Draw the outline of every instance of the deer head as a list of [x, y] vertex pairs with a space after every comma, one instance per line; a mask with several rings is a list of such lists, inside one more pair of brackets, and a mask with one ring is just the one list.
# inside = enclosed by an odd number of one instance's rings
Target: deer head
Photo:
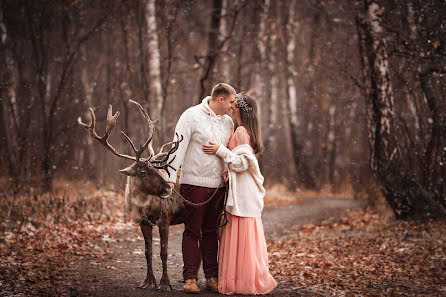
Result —
[[[158, 153], [155, 155], [152, 145], [152, 137], [158, 120], [152, 121], [144, 108], [137, 101], [129, 100], [129, 102], [135, 105], [140, 111], [148, 124], [149, 130], [147, 140], [137, 149], [131, 139], [122, 131], [121, 132], [134, 151], [135, 156], [131, 156], [119, 153], [116, 149], [112, 147], [108, 140], [119, 116], [119, 111], [113, 115], [112, 109], [112, 105], [108, 106], [106, 129], [104, 136], [100, 137], [95, 131], [96, 119], [94, 111], [91, 107], [89, 109], [91, 120], [90, 124], [83, 123], [81, 117], [78, 118], [79, 125], [87, 129], [91, 137], [97, 140], [115, 155], [133, 161], [133, 164], [124, 169], [118, 171], [125, 175], [139, 178], [139, 182], [140, 188], [145, 194], [158, 196], [161, 198], [167, 198], [171, 193], [171, 189], [167, 182], [162, 177], [159, 172], [159, 169], [163, 169], [170, 176], [169, 168], [174, 168], [170, 165], [174, 158], [168, 163], [169, 156], [177, 150], [180, 142], [184, 139], [176, 136], [176, 141], [169, 142], [163, 145]], [[145, 158], [140, 157], [147, 148], [149, 156]]]

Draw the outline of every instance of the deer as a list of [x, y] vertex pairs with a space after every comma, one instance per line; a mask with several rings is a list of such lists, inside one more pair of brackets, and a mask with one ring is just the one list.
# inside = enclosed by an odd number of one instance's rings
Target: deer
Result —
[[[156, 155], [153, 149], [152, 138], [158, 120], [152, 121], [147, 112], [137, 101], [128, 100], [139, 109], [148, 126], [148, 138], [138, 149], [129, 137], [122, 130], [121, 132], [133, 150], [135, 157], [120, 153], [110, 144], [108, 140], [119, 116], [119, 110], [113, 116], [112, 105], [108, 106], [105, 135], [101, 137], [96, 133], [96, 118], [93, 108], [89, 108], [91, 120], [90, 124], [82, 123], [82, 117], [78, 117], [78, 124], [88, 130], [90, 136], [95, 139], [115, 155], [133, 162], [129, 167], [118, 171], [128, 177], [125, 189], [125, 199], [126, 209], [130, 212], [132, 220], [139, 225], [144, 239], [147, 270], [146, 276], [139, 288], [146, 289], [150, 288], [162, 291], [170, 291], [172, 287], [167, 272], [169, 226], [185, 223], [182, 214], [184, 204], [176, 184], [173, 192], [170, 186], [164, 179], [160, 170], [164, 170], [170, 177], [169, 169], [175, 169], [170, 165], [175, 157], [169, 162], [169, 158], [178, 148], [183, 138], [176, 135], [176, 140], [163, 144]], [[162, 262], [162, 276], [157, 286], [152, 267], [152, 227], [158, 225], [161, 245], [160, 255]], [[148, 157], [143, 158], [142, 153], [147, 150]]]

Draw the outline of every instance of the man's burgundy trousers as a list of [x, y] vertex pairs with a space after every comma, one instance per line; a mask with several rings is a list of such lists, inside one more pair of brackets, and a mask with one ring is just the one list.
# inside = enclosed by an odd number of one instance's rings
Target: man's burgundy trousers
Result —
[[[197, 279], [199, 241], [201, 238], [201, 243], [200, 248], [202, 252], [203, 264], [203, 268], [206, 279], [218, 276], [218, 266], [217, 259], [218, 247], [217, 232], [218, 224], [217, 220], [222, 210], [224, 190], [222, 186], [216, 193], [212, 199], [206, 204], [202, 206], [194, 206], [185, 202], [184, 214], [185, 224], [185, 229], [183, 234], [182, 249], [184, 266], [183, 271], [183, 276], [185, 280], [190, 279]], [[189, 201], [195, 203], [199, 203], [207, 201], [214, 193], [216, 189], [182, 184], [180, 192], [183, 197]]]

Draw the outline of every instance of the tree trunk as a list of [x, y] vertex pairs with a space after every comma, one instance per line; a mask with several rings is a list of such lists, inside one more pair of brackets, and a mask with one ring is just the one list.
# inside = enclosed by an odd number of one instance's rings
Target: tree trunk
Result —
[[161, 112], [163, 109], [164, 97], [163, 99], [162, 88], [161, 76], [160, 67], [160, 55], [158, 38], [156, 18], [156, 11], [155, 0], [146, 0], [145, 11], [145, 15], [147, 27], [148, 44], [149, 56], [149, 78], [151, 89], [151, 93], [155, 100], [150, 100], [151, 103], [154, 102], [151, 117], [154, 118], [159, 119], [162, 117]]
[[[39, 36], [33, 36], [35, 44], [39, 45], [33, 49], [37, 67], [38, 87], [38, 97], [40, 101], [42, 124], [42, 152], [41, 167], [42, 171], [41, 186], [43, 192], [49, 192], [52, 187], [53, 169], [51, 159], [52, 128], [50, 120], [50, 114], [51, 110], [49, 107], [50, 103], [49, 100], [51, 88], [50, 82], [51, 78], [48, 72], [48, 48], [43, 45], [47, 43], [47, 35], [45, 31], [41, 30]], [[45, 20], [41, 20], [40, 24], [41, 28], [45, 28]], [[36, 12], [30, 11], [30, 15]], [[31, 18], [28, 22], [32, 23]]]
[[257, 69], [255, 72], [253, 88], [254, 90], [254, 95], [256, 99], [258, 104], [259, 114], [259, 120], [262, 124], [264, 121], [263, 117], [265, 113], [264, 107], [266, 104], [266, 91], [264, 78], [266, 75], [266, 37], [266, 22], [267, 22], [270, 5], [270, 0], [265, 0], [259, 17], [259, 22], [256, 43], [258, 54], [258, 58]]
[[[148, 51], [147, 47], [148, 43], [145, 42], [145, 36], [144, 32], [147, 32], [143, 29], [144, 27], [144, 19], [146, 14], [145, 11], [145, 2], [141, 1], [142, 2], [138, 2], [137, 14], [138, 32], [139, 59], [139, 68], [140, 74], [138, 77], [140, 80], [139, 85], [142, 89], [145, 99], [148, 103], [151, 93], [149, 83], [149, 79], [147, 76], [148, 71], [147, 67], [148, 67], [146, 58], [146, 54]], [[152, 107], [147, 104], [145, 104], [146, 109], [150, 116], [152, 113]]]
[[[5, 158], [0, 160], [8, 164], [8, 172], [11, 179], [11, 183], [15, 191], [17, 187], [18, 181], [18, 176], [17, 171], [14, 165], [11, 147], [12, 140], [10, 135], [12, 131], [6, 127], [12, 127], [11, 119], [15, 119], [15, 115], [11, 114], [8, 117], [8, 106], [11, 106], [10, 96], [15, 94], [13, 89], [12, 76], [12, 71], [9, 59], [9, 51], [7, 48], [8, 33], [3, 20], [3, 12], [1, 4], [0, 7], [0, 50], [2, 51], [1, 60], [1, 64], [6, 66], [0, 73], [0, 79], [3, 83], [0, 86], [0, 120], [1, 118], [0, 127], [0, 140], [3, 145], [2, 145], [0, 150]], [[13, 112], [14, 108], [10, 111]]]
[[444, 128], [444, 124], [446, 121], [446, 112], [444, 111], [446, 107], [444, 95], [442, 100], [438, 100], [434, 94], [433, 87], [434, 82], [431, 78], [436, 74], [435, 69], [430, 63], [426, 63], [419, 74], [421, 87], [427, 101], [432, 116], [427, 120], [431, 123], [431, 127], [429, 135], [424, 157], [423, 178], [423, 186], [428, 192], [432, 193], [433, 199], [439, 208], [444, 202], [445, 188], [443, 179], [444, 177], [444, 171], [442, 168], [446, 160], [446, 133]]
[[29, 130], [31, 122], [31, 112], [33, 109], [33, 98], [25, 81], [23, 67], [24, 61], [15, 51], [16, 44], [10, 40], [12, 40], [8, 34], [7, 26], [4, 21], [2, 7], [0, 7], [0, 37], [1, 44], [0, 49], [3, 53], [2, 57], [2, 61], [5, 66], [2, 70], [2, 77], [0, 78], [3, 82], [0, 92], [1, 94], [2, 115], [4, 118], [2, 137], [5, 141], [3, 147], [6, 152], [8, 168], [8, 172], [12, 180], [12, 187], [15, 192], [20, 190], [20, 187], [24, 185], [26, 180], [35, 173], [33, 164], [30, 164], [26, 158], [29, 147]]
[[[265, 104], [266, 102], [268, 107], [267, 113], [268, 113], [267, 123], [265, 131], [265, 146], [266, 150], [270, 150], [274, 148], [274, 144], [276, 143], [276, 134], [278, 126], [279, 114], [279, 102], [278, 98], [279, 76], [278, 78], [279, 73], [277, 65], [279, 61], [278, 32], [273, 32], [269, 41], [269, 55], [267, 63], [267, 76], [270, 81], [270, 93], [268, 97], [269, 101], [265, 100]], [[273, 8], [274, 14], [274, 18], [277, 22], [275, 28], [279, 31], [279, 24], [277, 20], [277, 7]]]
[[[267, 126], [266, 122], [268, 105], [267, 98], [268, 98], [265, 78], [267, 77], [267, 58], [266, 54], [267, 42], [267, 37], [266, 30], [270, 5], [270, 0], [264, 0], [262, 4], [262, 8], [259, 13], [258, 20], [259, 18], [256, 42], [256, 48], [258, 53], [253, 85], [254, 97], [257, 101], [259, 113], [258, 114], [260, 124], [263, 126], [261, 127], [265, 146], [266, 146], [266, 136]], [[265, 161], [264, 154], [259, 156], [260, 165], [262, 168]], [[270, 90], [268, 87], [268, 93]]]
[[393, 95], [389, 73], [386, 41], [382, 21], [383, 8], [378, 5], [377, 1], [366, 0], [362, 13], [358, 18], [358, 28], [359, 42], [364, 79], [367, 96], [366, 101], [368, 119], [369, 141], [371, 155], [370, 159], [371, 167], [382, 187], [383, 193], [387, 201], [393, 210], [397, 218], [406, 219], [411, 217], [444, 215], [444, 209], [433, 200], [430, 193], [417, 181], [416, 177], [404, 163], [405, 161], [396, 142], [398, 130], [394, 126]]
[[213, 8], [211, 16], [211, 20], [208, 37], [208, 41], [207, 54], [205, 60], [204, 66], [203, 73], [200, 79], [200, 92], [198, 102], [200, 102], [205, 96], [209, 94], [214, 77], [213, 73], [214, 69], [218, 56], [218, 36], [220, 25], [221, 16], [222, 8], [222, 0], [213, 0]]
[[[43, 134], [42, 167], [42, 174], [43, 174], [41, 186], [43, 192], [50, 192], [52, 188], [52, 184], [54, 169], [52, 162], [52, 157], [53, 152], [52, 145], [53, 139], [52, 134], [53, 134], [52, 130], [53, 128], [49, 113], [47, 104], [49, 95], [51, 90], [50, 77], [47, 73], [47, 65], [44, 71], [41, 76], [46, 77], [40, 81], [40, 84], [44, 84], [46, 81], [45, 91], [40, 94], [41, 98], [42, 109], [42, 113], [44, 116], [44, 123], [42, 132]], [[44, 88], [41, 85], [40, 88]]]
[[410, 1], [408, 1], [407, 4], [407, 22], [409, 26], [410, 32], [410, 39], [415, 39], [417, 34], [416, 33], [417, 30], [416, 29], [415, 15], [413, 5], [414, 4]]
[[333, 188], [335, 184], [334, 175], [335, 177], [335, 172], [336, 166], [335, 168], [336, 156], [336, 119], [335, 117], [336, 107], [334, 103], [331, 103], [329, 107], [328, 114], [327, 140], [327, 150], [326, 159], [328, 164], [327, 169], [327, 178], [329, 185]]
[[227, 38], [229, 34], [228, 21], [228, 0], [222, 0], [222, 4], [221, 15], [219, 30], [219, 43], [224, 45], [221, 50], [219, 68], [219, 77], [222, 82], [231, 83], [230, 69], [229, 49], [228, 43], [223, 41]]
[[[167, 63], [165, 71], [163, 78], [162, 91], [164, 99], [162, 99], [166, 102], [169, 95], [170, 88], [169, 88], [171, 81], [172, 76], [175, 77], [175, 74], [172, 70], [177, 57], [175, 50], [178, 37], [172, 32], [175, 32], [178, 26], [177, 20], [181, 9], [179, 5], [172, 6], [172, 11], [167, 12], [170, 17], [166, 27], [166, 47], [167, 53], [166, 55]], [[169, 121], [168, 116], [166, 113], [167, 108], [167, 104], [163, 104], [163, 108], [161, 111], [160, 126], [161, 128], [156, 130], [159, 131], [158, 136], [159, 143], [165, 143], [170, 136], [166, 133], [167, 124]]]
[[[93, 103], [92, 99], [93, 99], [94, 84], [90, 82], [92, 81], [88, 76], [88, 65], [83, 65], [81, 72], [81, 80], [84, 90], [85, 94], [85, 98], [88, 108], [92, 107], [93, 107]], [[87, 150], [89, 147], [88, 160], [88, 167], [95, 163], [96, 157], [96, 150], [92, 149], [93, 139], [87, 133], [84, 137], [88, 146], [87, 145]], [[83, 156], [79, 160], [79, 166], [82, 167], [86, 165], [87, 161], [85, 158], [85, 148], [83, 146], [80, 150], [80, 156]], [[86, 58], [87, 53], [86, 52], [86, 47], [82, 47], [82, 55]], [[89, 117], [89, 113], [88, 109], [84, 113], [84, 117], [87, 118]], [[100, 73], [99, 71], [95, 73]], [[95, 79], [92, 80], [95, 82]]]
[[[295, 82], [296, 64], [295, 53], [297, 28], [295, 27], [296, 4], [295, 0], [290, 2], [288, 20], [286, 25], [287, 51], [287, 92], [288, 96], [287, 105], [287, 111], [291, 143], [292, 151], [292, 155], [298, 183], [300, 182], [307, 187], [311, 188], [315, 187], [314, 179], [311, 177], [309, 168], [302, 161], [302, 154], [303, 146], [299, 138], [300, 120], [299, 122], [297, 107], [298, 103], [296, 86]], [[297, 184], [292, 186], [297, 187]]]

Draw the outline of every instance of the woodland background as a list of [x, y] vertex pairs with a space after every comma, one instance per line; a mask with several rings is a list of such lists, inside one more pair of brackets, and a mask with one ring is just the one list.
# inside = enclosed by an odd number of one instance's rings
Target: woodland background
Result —
[[130, 148], [117, 131], [124, 130], [132, 139], [142, 142], [146, 132], [144, 122], [136, 110], [127, 101], [133, 99], [143, 104], [154, 119], [160, 119], [154, 145], [158, 147], [172, 138], [176, 122], [182, 112], [191, 105], [198, 104], [217, 82], [226, 82], [256, 98], [261, 106], [261, 124], [266, 149], [260, 160], [267, 185], [284, 184], [291, 189], [353, 193], [355, 197], [368, 198], [371, 203], [382, 193], [398, 217], [445, 216], [446, 139], [445, 134], [446, 113], [445, 86], [446, 61], [445, 28], [446, 2], [441, 0], [415, 1], [310, 1], [232, 1], [228, 0], [196, 1], [153, 0], [145, 1], [2, 1], [0, 5], [0, 128], [0, 171], [3, 196], [54, 192], [75, 183], [86, 183], [117, 190], [124, 188], [125, 178], [115, 171], [129, 165], [106, 152], [76, 123], [79, 116], [88, 121], [88, 107], [95, 107], [99, 131], [103, 131], [108, 103], [122, 113], [110, 141], [121, 152], [130, 153]]
[[[0, 295], [55, 296], [159, 296], [159, 291], [134, 289], [144, 275], [143, 239], [125, 214], [124, 197], [125, 177], [116, 171], [130, 165], [109, 153], [79, 126], [77, 120], [89, 121], [88, 107], [93, 107], [97, 117], [97, 132], [104, 133], [108, 104], [121, 114], [110, 141], [119, 152], [130, 154], [130, 146], [118, 132], [122, 129], [137, 144], [146, 140], [147, 128], [141, 116], [128, 99], [139, 101], [159, 123], [154, 139], [155, 150], [172, 139], [176, 122], [185, 109], [200, 102], [216, 82], [226, 82], [256, 98], [261, 108], [261, 126], [266, 150], [259, 158], [267, 189], [264, 226], [279, 226], [283, 236], [276, 238], [266, 231], [271, 272], [279, 284], [273, 296], [441, 296], [446, 294], [446, 182], [446, 0], [440, 0], [184, 0], [59, 0], [0, 0]], [[180, 243], [182, 226], [171, 227], [169, 264], [171, 279], [181, 279]], [[164, 296], [179, 296], [182, 285], [174, 280], [174, 290]], [[161, 270], [159, 258], [154, 257], [154, 265], [158, 280]]]

